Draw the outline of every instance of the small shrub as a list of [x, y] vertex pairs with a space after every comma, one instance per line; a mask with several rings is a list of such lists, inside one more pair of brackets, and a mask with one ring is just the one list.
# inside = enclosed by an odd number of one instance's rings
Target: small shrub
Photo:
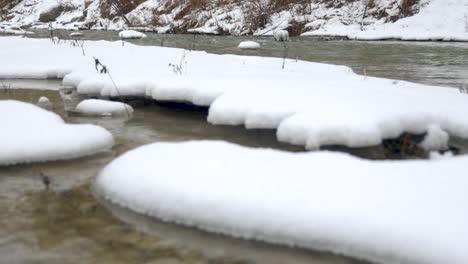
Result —
[[305, 27], [305, 23], [304, 22], [300, 22], [294, 21], [289, 25], [288, 29], [289, 35], [293, 37], [296, 36], [298, 36], [303, 33], [303, 31]]
[[418, 4], [419, 0], [401, 0], [400, 5], [400, 16], [402, 17], [406, 17], [411, 16], [415, 14], [416, 10], [415, 6]]
[[123, 16], [127, 14], [133, 10], [139, 5], [145, 1], [146, 0], [100, 0], [100, 9], [101, 17], [111, 19], [117, 16]]

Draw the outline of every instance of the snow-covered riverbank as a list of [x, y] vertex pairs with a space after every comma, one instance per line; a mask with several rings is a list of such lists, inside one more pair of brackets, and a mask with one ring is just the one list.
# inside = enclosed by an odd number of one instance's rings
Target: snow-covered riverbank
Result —
[[105, 0], [84, 1], [80, 0], [64, 1], [37, 1], [23, 0], [8, 9], [0, 19], [0, 32], [19, 34], [28, 32], [23, 30], [11, 30], [20, 26], [38, 28], [59, 28], [71, 30], [84, 29], [111, 30], [122, 30], [131, 27], [165, 33], [179, 33], [224, 34], [243, 35], [247, 34], [262, 35], [272, 35], [277, 29], [288, 29], [291, 35], [316, 36], [337, 36], [363, 40], [377, 40], [388, 39], [413, 40], [468, 41], [468, 4], [463, 0], [429, 0], [413, 1], [403, 0], [397, 1], [383, 0], [361, 1], [320, 1], [295, 3], [279, 6], [271, 1], [262, 5], [248, 2], [227, 2], [220, 4], [208, 1], [202, 5], [196, 5], [189, 2], [174, 4], [168, 0], [151, 0], [143, 1], [138, 5], [125, 8], [125, 19], [115, 11], [109, 10]]
[[[324, 145], [342, 145], [350, 147], [357, 147], [379, 145], [383, 139], [396, 138], [404, 132], [418, 134], [429, 133], [425, 145], [432, 149], [445, 148], [448, 134], [468, 139], [468, 120], [465, 114], [468, 110], [468, 96], [455, 89], [429, 86], [406, 82], [357, 75], [346, 67], [285, 59], [226, 55], [215, 55], [202, 52], [168, 48], [135, 46], [129, 43], [100, 41], [84, 43], [85, 57], [80, 47], [74, 47], [67, 43], [53, 44], [50, 40], [28, 39], [9, 37], [0, 41], [0, 56], [8, 62], [0, 66], [0, 78], [64, 78], [64, 86], [75, 87], [79, 93], [91, 96], [131, 96], [151, 98], [156, 100], [187, 102], [197, 105], [210, 107], [208, 121], [213, 124], [243, 125], [247, 128], [276, 129], [279, 141], [305, 146], [309, 149], [316, 149]], [[107, 67], [109, 74], [97, 74], [94, 57]], [[102, 65], [97, 70], [102, 71]]]

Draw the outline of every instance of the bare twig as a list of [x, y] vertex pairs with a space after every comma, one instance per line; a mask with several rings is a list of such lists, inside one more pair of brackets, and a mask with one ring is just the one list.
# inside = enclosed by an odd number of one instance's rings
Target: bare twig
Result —
[[[103, 74], [107, 74], [109, 77], [119, 97], [122, 97], [122, 95], [111, 74], [106, 65], [102, 64], [98, 58], [94, 57], [93, 58], [95, 61], [95, 68], [98, 73]], [[129, 117], [130, 119], [130, 114], [125, 104], [124, 107], [128, 118]]]

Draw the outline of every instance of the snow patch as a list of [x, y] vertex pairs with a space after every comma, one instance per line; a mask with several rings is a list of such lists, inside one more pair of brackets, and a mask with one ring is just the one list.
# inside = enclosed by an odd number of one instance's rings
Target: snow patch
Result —
[[53, 113], [30, 104], [17, 101], [4, 100], [0, 102], [0, 119], [2, 123], [2, 129], [0, 129], [0, 166], [11, 165], [23, 163], [51, 161], [69, 159], [90, 155], [101, 151], [110, 149], [113, 144], [113, 137], [106, 129], [92, 125], [75, 125], [65, 124], [61, 117]]
[[463, 210], [468, 202], [466, 191], [468, 180], [466, 173], [467, 156], [434, 161], [378, 162], [358, 159], [348, 155], [329, 152], [299, 153], [282, 152], [268, 149], [253, 149], [222, 142], [199, 141], [182, 143], [155, 143], [128, 152], [110, 163], [97, 177], [95, 187], [106, 199], [140, 213], [167, 221], [246, 239], [253, 239], [292, 246], [328, 251], [382, 263], [467, 263], [468, 225], [468, 212]]
[[254, 41], [246, 41], [242, 42], [237, 46], [241, 49], [259, 49], [261, 47], [260, 44]]
[[120, 32], [119, 33], [119, 37], [122, 39], [139, 39], [148, 37], [146, 35], [146, 34], [133, 30], [125, 30]]
[[79, 37], [83, 36], [83, 33], [79, 32], [73, 32], [69, 34], [71, 37]]
[[75, 110], [76, 112], [88, 115], [101, 115], [105, 116], [126, 115], [131, 115], [133, 112], [133, 108], [129, 105], [124, 103], [118, 102], [113, 102], [105, 100], [93, 99], [84, 100], [78, 104]]

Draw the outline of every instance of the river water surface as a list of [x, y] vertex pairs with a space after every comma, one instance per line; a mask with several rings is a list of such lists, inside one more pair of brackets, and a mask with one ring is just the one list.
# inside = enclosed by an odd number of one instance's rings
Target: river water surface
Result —
[[[93, 156], [70, 161], [50, 162], [0, 168], [0, 263], [317, 263], [326, 264], [363, 263], [359, 261], [331, 254], [271, 245], [256, 242], [233, 239], [161, 222], [138, 215], [119, 207], [108, 204], [95, 196], [92, 191], [92, 182], [99, 170], [113, 159], [128, 150], [150, 142], [218, 139], [253, 147], [267, 147], [291, 151], [301, 151], [300, 148], [278, 143], [273, 132], [256, 130], [248, 131], [240, 127], [211, 126], [206, 121], [206, 114], [202, 111], [189, 112], [155, 105], [136, 104], [133, 119], [92, 118], [66, 115], [58, 92], [35, 90], [0, 90], [0, 99], [14, 99], [35, 103], [40, 96], [47, 96], [54, 104], [54, 111], [71, 123], [91, 123], [101, 125], [113, 133], [116, 143], [112, 150]], [[457, 43], [424, 43], [319, 41], [315, 39], [295, 39], [289, 43], [288, 57], [315, 61], [348, 65], [359, 73], [365, 71], [370, 75], [456, 87], [468, 82], [468, 45]], [[284, 52], [283, 44], [274, 42], [268, 37], [255, 38], [264, 47], [258, 51], [241, 51], [236, 48], [238, 43], [251, 37], [227, 37], [149, 34], [147, 39], [133, 42], [144, 45], [158, 45], [205, 50], [216, 53], [233, 53], [237, 54], [283, 56]], [[15, 81], [14, 86], [25, 88], [56, 88], [57, 82], [43, 82]], [[114, 32], [84, 31], [86, 39], [116, 39], [118, 35]], [[39, 171], [51, 178], [51, 190], [47, 191], [39, 179]], [[47, 36], [48, 32], [40, 31], [35, 36]], [[63, 36], [69, 32], [60, 32]]]

